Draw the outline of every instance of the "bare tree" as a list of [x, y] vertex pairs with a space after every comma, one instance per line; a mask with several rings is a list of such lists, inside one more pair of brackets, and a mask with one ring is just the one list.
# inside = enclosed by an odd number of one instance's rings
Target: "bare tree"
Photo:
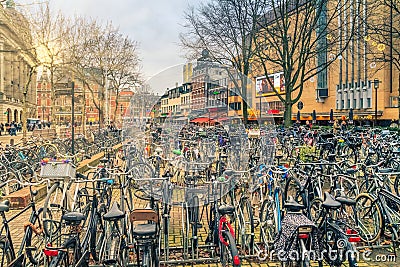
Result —
[[75, 25], [70, 32], [69, 41], [69, 56], [72, 60], [72, 69], [78, 78], [91, 93], [93, 103], [99, 113], [99, 123], [102, 124], [105, 119], [105, 106], [107, 90], [114, 90], [116, 95], [116, 105], [117, 107], [119, 94], [122, 89], [135, 83], [140, 79], [140, 63], [137, 51], [138, 44], [122, 34], [110, 22], [103, 26], [95, 20], [80, 18], [75, 18]]
[[387, 63], [383, 65], [393, 64], [400, 71], [400, 48], [399, 44], [400, 30], [400, 2], [393, 0], [378, 0], [369, 3], [370, 15], [364, 22], [368, 28], [368, 34], [360, 37], [369, 43], [369, 53], [374, 61], [383, 63]]
[[[257, 32], [257, 20], [265, 11], [265, 5], [262, 1], [254, 0], [212, 0], [207, 3], [201, 3], [197, 8], [191, 7], [185, 14], [186, 21], [185, 32], [181, 34], [181, 45], [189, 51], [187, 55], [191, 60], [199, 56], [202, 50], [206, 49], [210, 52], [211, 60], [221, 64], [233, 67], [236, 71], [242, 73], [241, 78], [236, 87], [241, 89], [240, 91], [243, 101], [243, 114], [244, 122], [247, 123], [247, 80], [250, 73], [251, 60], [255, 55], [254, 44], [255, 36]], [[232, 82], [238, 82], [233, 77]]]
[[[315, 76], [318, 81], [318, 90], [327, 92], [327, 68], [339, 58], [349, 58], [348, 46], [353, 41], [357, 16], [356, 10], [359, 10], [359, 2], [351, 0], [334, 1], [328, 0], [285, 0], [281, 1], [267, 0], [264, 2], [266, 8], [264, 16], [258, 20], [258, 30], [254, 40], [257, 52], [257, 56], [254, 62], [255, 68], [259, 68], [266, 77], [277, 72], [283, 72], [285, 83], [285, 91], [281, 92], [274, 88], [273, 80], [267, 79], [270, 87], [284, 105], [285, 109], [284, 119], [286, 125], [290, 125], [292, 116], [292, 106], [299, 101], [304, 89], [304, 82]], [[327, 59], [329, 54], [331, 58]]]
[[138, 47], [138, 43], [134, 41], [123, 35], [119, 33], [113, 38], [114, 44], [112, 45], [113, 51], [111, 52], [115, 55], [111, 59], [111, 65], [112, 69], [109, 70], [109, 77], [111, 88], [115, 95], [115, 101], [114, 118], [116, 118], [117, 111], [119, 102], [120, 92], [124, 89], [129, 88], [133, 88], [139, 83], [143, 83], [140, 71], [140, 62], [137, 51]]
[[[55, 122], [56, 121], [55, 111], [56, 93], [55, 84], [65, 77], [65, 66], [70, 62], [66, 62], [63, 56], [67, 48], [65, 38], [70, 28], [69, 20], [66, 19], [61, 12], [53, 12], [49, 7], [48, 3], [39, 5], [37, 12], [30, 17], [33, 38], [38, 56], [39, 64], [42, 68], [44, 73], [49, 74], [50, 79], [51, 100], [51, 104], [49, 120]], [[52, 126], [56, 126], [53, 122]]]

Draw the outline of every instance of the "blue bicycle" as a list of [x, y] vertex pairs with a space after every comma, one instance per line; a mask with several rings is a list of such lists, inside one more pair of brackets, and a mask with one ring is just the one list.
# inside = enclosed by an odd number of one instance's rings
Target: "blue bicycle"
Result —
[[265, 246], [266, 249], [268, 250], [274, 242], [276, 236], [281, 229], [281, 224], [282, 216], [281, 212], [282, 194], [282, 186], [286, 179], [288, 174], [288, 170], [282, 167], [269, 167], [264, 176], [264, 180], [266, 192], [266, 196], [262, 204], [260, 212], [260, 234], [261, 240]]

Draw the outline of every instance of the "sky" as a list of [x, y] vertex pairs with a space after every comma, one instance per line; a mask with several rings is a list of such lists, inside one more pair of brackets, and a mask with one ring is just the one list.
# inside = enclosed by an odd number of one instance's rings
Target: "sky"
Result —
[[[168, 68], [175, 65], [184, 63], [183, 53], [178, 45], [179, 41], [179, 33], [183, 31], [184, 17], [184, 11], [191, 5], [196, 5], [200, 0], [92, 0], [49, 0], [52, 10], [61, 10], [65, 15], [73, 17], [75, 14], [79, 16], [89, 16], [105, 22], [110, 21], [119, 28], [121, 32], [129, 36], [131, 39], [139, 42], [139, 55], [142, 60], [142, 70], [145, 77], [147, 79]], [[21, 0], [25, 3], [29, 1]], [[31, 3], [36, 0], [30, 0]]]

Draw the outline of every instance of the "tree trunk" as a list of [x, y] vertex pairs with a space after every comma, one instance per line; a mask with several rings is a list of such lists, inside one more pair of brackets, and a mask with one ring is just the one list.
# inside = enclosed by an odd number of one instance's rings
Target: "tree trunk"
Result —
[[284, 107], [285, 105], [284, 122], [285, 127], [290, 127], [292, 124], [292, 105], [293, 105], [291, 95], [293, 89], [291, 86], [287, 86], [286, 89]]
[[284, 120], [285, 127], [290, 127], [292, 124], [292, 107], [291, 103], [287, 103], [286, 101], [285, 105]]

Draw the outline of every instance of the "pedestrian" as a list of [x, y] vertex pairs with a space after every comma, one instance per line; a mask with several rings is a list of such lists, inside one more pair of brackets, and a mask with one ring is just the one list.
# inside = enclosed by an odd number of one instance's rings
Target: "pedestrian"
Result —
[[14, 121], [11, 125], [10, 130], [10, 135], [13, 136], [13, 135], [16, 136], [16, 127]]
[[337, 133], [340, 128], [340, 126], [338, 120], [335, 120], [333, 126], [333, 132], [336, 133]]
[[341, 131], [345, 131], [347, 127], [347, 124], [345, 120], [343, 120], [341, 124]]

